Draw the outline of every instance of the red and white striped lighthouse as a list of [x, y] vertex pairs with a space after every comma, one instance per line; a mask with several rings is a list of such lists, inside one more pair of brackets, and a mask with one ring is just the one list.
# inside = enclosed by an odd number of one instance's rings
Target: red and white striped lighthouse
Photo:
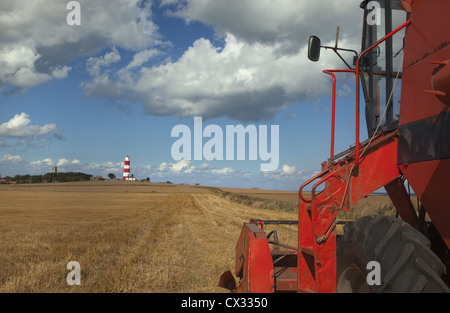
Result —
[[130, 160], [128, 155], [127, 155], [124, 162], [124, 169], [123, 176], [123, 180], [128, 180], [128, 179], [130, 176]]

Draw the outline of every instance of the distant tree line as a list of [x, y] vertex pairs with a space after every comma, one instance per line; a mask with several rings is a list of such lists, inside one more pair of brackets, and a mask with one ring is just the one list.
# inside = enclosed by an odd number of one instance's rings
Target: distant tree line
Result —
[[13, 177], [7, 176], [3, 178], [8, 182], [14, 181], [18, 183], [30, 183], [53, 182], [68, 182], [85, 181], [89, 181], [93, 175], [83, 173], [79, 172], [69, 172], [65, 173], [49, 173], [42, 175], [16, 175]]

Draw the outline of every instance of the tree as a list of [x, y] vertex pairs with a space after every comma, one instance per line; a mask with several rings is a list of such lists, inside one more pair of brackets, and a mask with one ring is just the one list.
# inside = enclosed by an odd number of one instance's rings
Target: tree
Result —
[[109, 179], [113, 180], [117, 179], [116, 178], [115, 174], [111, 173], [108, 174]]

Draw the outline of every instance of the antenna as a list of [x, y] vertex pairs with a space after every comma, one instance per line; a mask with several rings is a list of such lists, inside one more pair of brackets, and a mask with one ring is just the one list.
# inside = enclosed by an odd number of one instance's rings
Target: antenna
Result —
[[335, 49], [339, 48], [338, 47], [339, 32], [340, 27], [338, 25], [336, 31], [336, 36]]

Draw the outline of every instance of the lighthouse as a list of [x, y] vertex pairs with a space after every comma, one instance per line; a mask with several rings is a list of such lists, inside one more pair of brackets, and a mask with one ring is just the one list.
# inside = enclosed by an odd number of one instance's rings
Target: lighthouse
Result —
[[125, 158], [124, 165], [123, 180], [128, 180], [130, 177], [130, 160], [128, 154]]

